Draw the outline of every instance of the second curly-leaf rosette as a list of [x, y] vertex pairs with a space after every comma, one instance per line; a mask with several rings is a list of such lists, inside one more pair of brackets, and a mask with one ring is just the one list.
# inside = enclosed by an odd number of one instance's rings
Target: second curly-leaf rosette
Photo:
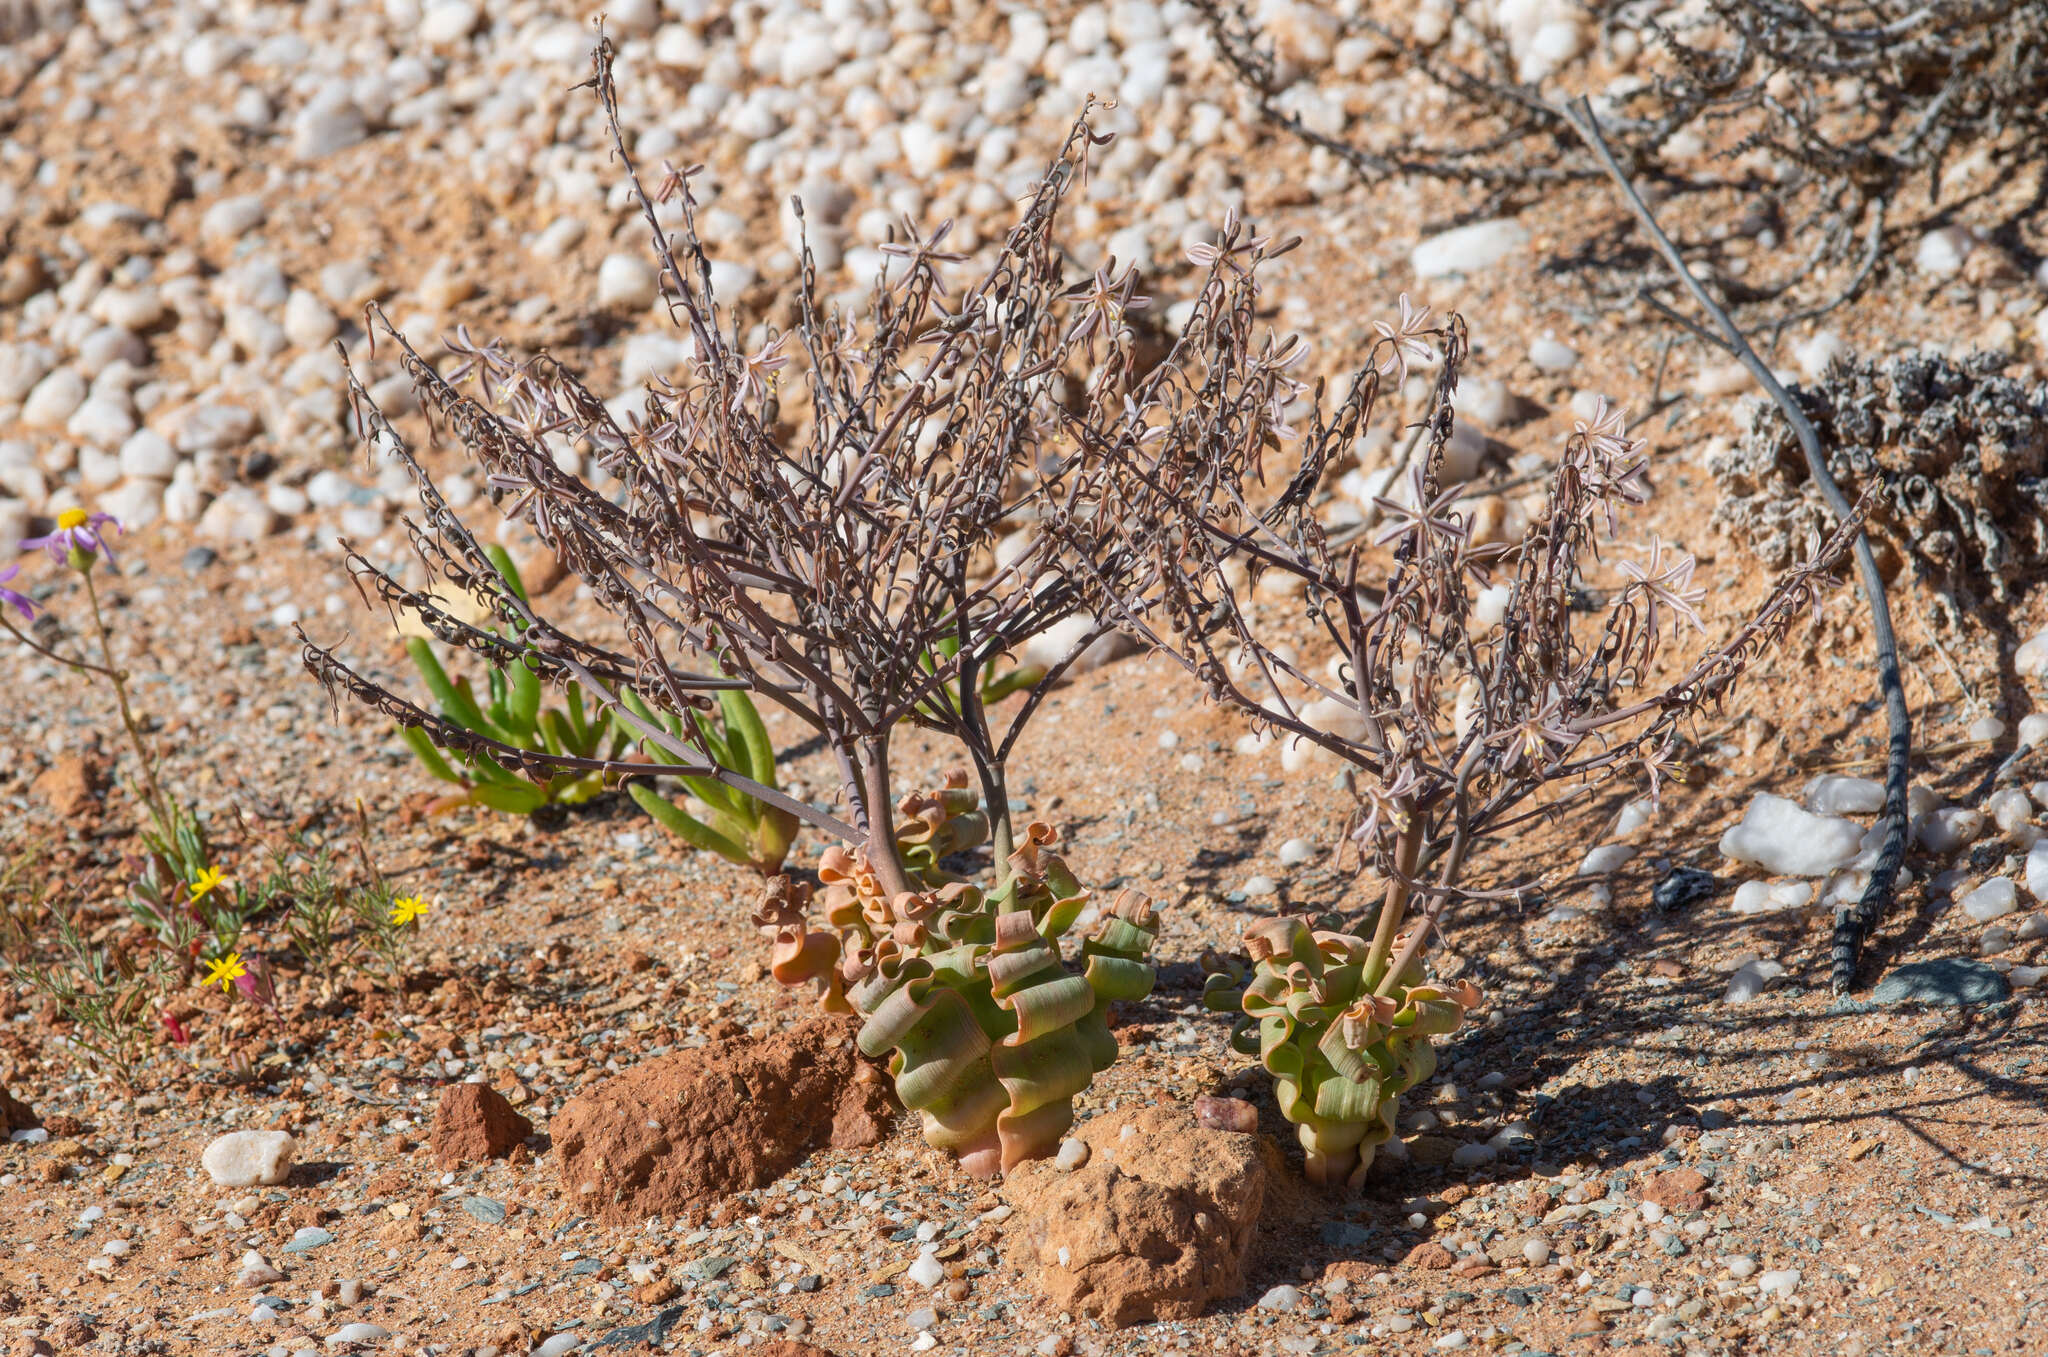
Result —
[[1204, 991], [1206, 1008], [1239, 1014], [1230, 1038], [1235, 1051], [1257, 1057], [1272, 1076], [1279, 1109], [1297, 1127], [1309, 1180], [1320, 1185], [1361, 1184], [1379, 1147], [1394, 1136], [1400, 1096], [1435, 1072], [1437, 1057], [1431, 1038], [1454, 1032], [1483, 996], [1469, 981], [1451, 987], [1425, 982], [1419, 957], [1391, 979], [1368, 974], [1370, 943], [1350, 934], [1310, 930], [1297, 918], [1264, 920], [1245, 929], [1244, 944], [1254, 968], [1248, 984], [1241, 966], [1211, 975]]
[[[964, 774], [953, 774], [938, 793], [905, 798], [894, 834], [905, 868], [924, 889], [887, 895], [859, 849], [831, 848], [818, 867], [827, 930], [807, 924], [808, 888], [783, 877], [771, 883], [755, 921], [773, 939], [772, 974], [785, 985], [820, 981], [826, 1007], [862, 1014], [859, 1047], [872, 1057], [888, 1052], [899, 1098], [921, 1116], [928, 1143], [954, 1154], [970, 1172], [988, 1176], [1053, 1151], [1074, 1119], [1072, 1099], [1113, 1063], [1119, 1049], [1107, 1023], [1111, 1002], [1145, 998], [1155, 978], [1148, 959], [1158, 925], [1148, 897], [1128, 888], [1100, 910], [1053, 849], [1058, 835], [1045, 824], [1030, 824], [992, 893], [944, 870], [941, 860], [980, 846], [988, 825]], [[1061, 938], [1078, 925], [1084, 928], [1071, 971], [1061, 953]]]

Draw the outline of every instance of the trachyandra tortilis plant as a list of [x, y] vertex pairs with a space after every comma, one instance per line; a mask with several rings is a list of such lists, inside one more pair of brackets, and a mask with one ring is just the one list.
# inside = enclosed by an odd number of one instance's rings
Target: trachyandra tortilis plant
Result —
[[[1118, 619], [1179, 659], [1215, 699], [1240, 707], [1263, 729], [1315, 743], [1348, 765], [1357, 806], [1349, 838], [1383, 886], [1370, 940], [1324, 934], [1316, 949], [1357, 969], [1358, 1024], [1341, 1025], [1339, 1044], [1354, 1055], [1375, 1031], [1382, 1000], [1404, 1013], [1423, 1003], [1416, 964], [1438, 914], [1451, 900], [1508, 893], [1468, 889], [1460, 877], [1475, 841], [1532, 821], [1617, 773], [1647, 778], [1652, 797], [1672, 767], [1682, 722], [1722, 702], [1748, 665], [1782, 636], [1804, 605], [1816, 606], [1856, 528], [1851, 521], [1784, 577], [1744, 627], [1659, 691], [1648, 688], [1656, 660], [1674, 632], [1701, 624], [1690, 558], [1653, 544], [1645, 560], [1627, 563], [1602, 612], [1574, 625], [1573, 605], [1620, 508], [1642, 500], [1643, 446], [1604, 408], [1565, 441], [1540, 512], [1519, 542], [1476, 545], [1461, 489], [1440, 483], [1445, 448], [1452, 432], [1451, 398], [1467, 347], [1460, 321], [1433, 327], [1407, 306], [1399, 327], [1387, 327], [1335, 419], [1306, 418], [1293, 473], [1278, 495], [1254, 504], [1262, 451], [1280, 431], [1273, 406], [1249, 408], [1222, 466], [1164, 458], [1142, 437], [1116, 445], [1101, 514], [1135, 551], [1156, 553], [1163, 583], [1156, 606]], [[1387, 520], [1372, 542], [1334, 547], [1311, 507], [1311, 494], [1370, 413], [1382, 373], [1401, 372], [1435, 347], [1441, 363], [1405, 497], [1379, 501]], [[1261, 1020], [1260, 1042], [1271, 1066], [1276, 1048], [1293, 1041], [1303, 1005], [1322, 1011], [1336, 992], [1304, 970], [1273, 971], [1271, 960], [1297, 949], [1254, 945], [1269, 955], [1242, 1008]], [[1328, 679], [1290, 659], [1250, 603], [1250, 587], [1269, 572], [1298, 580], [1302, 613], [1336, 650]], [[1247, 275], [1264, 261], [1264, 244], [1233, 226], [1224, 240]], [[1343, 1071], [1324, 1042], [1307, 1059], [1304, 1087]], [[1289, 998], [1274, 1008], [1269, 982], [1283, 976]], [[1304, 717], [1310, 701], [1340, 719]], [[1116, 597], [1090, 599], [1110, 615]]]
[[1395, 981], [1399, 999], [1371, 992], [1366, 982], [1369, 945], [1361, 938], [1335, 932], [1309, 930], [1298, 918], [1264, 919], [1245, 930], [1243, 942], [1255, 969], [1249, 985], [1238, 968], [1211, 976], [1203, 998], [1210, 1009], [1239, 1014], [1230, 1036], [1234, 1050], [1257, 1057], [1274, 1079], [1277, 1103], [1285, 1118], [1298, 1126], [1309, 1180], [1322, 1185], [1362, 1182], [1379, 1147], [1395, 1134], [1399, 1096], [1435, 1072], [1437, 1056], [1430, 1038], [1453, 1032], [1482, 997], [1470, 981], [1447, 987], [1426, 984], [1420, 958], [1412, 958]]
[[[891, 1052], [891, 1071], [904, 1104], [921, 1115], [927, 1141], [956, 1155], [969, 1171], [988, 1175], [1051, 1152], [1073, 1121], [1072, 1099], [1115, 1060], [1118, 1046], [1106, 1023], [1111, 1002], [1145, 998], [1155, 978], [1147, 960], [1157, 926], [1145, 896], [1129, 889], [1100, 910], [1053, 849], [1058, 837], [1048, 826], [1032, 823], [1002, 871], [1003, 886], [991, 895], [945, 871], [942, 861], [980, 845], [988, 828], [963, 770], [936, 793], [904, 798], [895, 831], [900, 858], [922, 890], [888, 894], [863, 850], [829, 849], [820, 865], [827, 930], [812, 929], [805, 920], [808, 891], [784, 878], [772, 883], [754, 920], [773, 941], [772, 973], [785, 984], [821, 981], [827, 1008], [861, 1013], [860, 1047], [872, 1057]], [[1078, 950], [1081, 974], [1066, 970], [1060, 939], [1078, 923], [1085, 928]]]

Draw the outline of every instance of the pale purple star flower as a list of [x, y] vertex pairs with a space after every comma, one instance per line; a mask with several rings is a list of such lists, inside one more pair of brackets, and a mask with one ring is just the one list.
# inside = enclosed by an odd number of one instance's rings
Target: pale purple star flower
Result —
[[0, 605], [9, 605], [17, 609], [24, 618], [33, 619], [38, 607], [29, 596], [3, 586], [7, 582], [18, 576], [20, 568], [17, 564], [0, 571]]
[[[22, 550], [43, 549], [59, 564], [71, 564], [82, 569], [96, 554], [105, 554], [112, 564], [114, 557], [102, 531], [103, 525], [112, 525], [117, 535], [123, 530], [115, 516], [101, 512], [92, 513], [74, 508], [61, 513], [56, 531], [45, 536], [22, 540]], [[73, 559], [74, 551], [83, 558], [83, 564]]]
[[1378, 371], [1383, 375], [1393, 375], [1397, 382], [1406, 381], [1409, 361], [1427, 363], [1435, 357], [1429, 344], [1423, 337], [1428, 331], [1429, 307], [1416, 308], [1405, 291], [1399, 296], [1400, 318], [1396, 327], [1389, 327], [1385, 322], [1375, 321], [1374, 328], [1382, 340], [1391, 344], [1389, 355], [1378, 364]]
[[1625, 595], [1639, 591], [1644, 595], [1645, 624], [1656, 635], [1663, 622], [1663, 610], [1668, 610], [1691, 624], [1705, 636], [1706, 631], [1697, 609], [1706, 597], [1704, 588], [1690, 588], [1695, 567], [1694, 557], [1684, 552], [1668, 552], [1661, 540], [1652, 539], [1646, 563], [1629, 560], [1619, 561], [1619, 568], [1635, 582], [1625, 587]]

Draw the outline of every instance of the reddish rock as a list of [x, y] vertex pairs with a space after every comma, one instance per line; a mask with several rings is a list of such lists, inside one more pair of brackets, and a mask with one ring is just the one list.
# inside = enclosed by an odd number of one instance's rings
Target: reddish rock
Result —
[[1194, 1107], [1197, 1123], [1209, 1129], [1249, 1134], [1257, 1132], [1258, 1116], [1256, 1106], [1240, 1099], [1203, 1096], [1196, 1099]]
[[30, 1106], [13, 1097], [4, 1087], [0, 1085], [0, 1135], [32, 1128], [41, 1124], [36, 1114]]
[[1696, 1169], [1682, 1168], [1653, 1175], [1643, 1190], [1643, 1200], [1661, 1205], [1669, 1212], [1682, 1214], [1703, 1210], [1708, 1202], [1704, 1192], [1712, 1181]]
[[444, 1171], [491, 1159], [504, 1157], [534, 1132], [531, 1122], [513, 1108], [498, 1091], [482, 1083], [460, 1083], [445, 1088], [437, 1108], [432, 1133], [432, 1147], [435, 1158]]
[[31, 787], [31, 794], [45, 804], [57, 817], [69, 819], [86, 815], [98, 809], [98, 793], [104, 788], [104, 771], [96, 761], [77, 755], [61, 755], [37, 777]]
[[1419, 1244], [1408, 1253], [1404, 1261], [1407, 1266], [1428, 1270], [1446, 1270], [1451, 1268], [1457, 1260], [1450, 1250], [1440, 1243], [1432, 1240]]
[[1002, 1191], [1017, 1213], [1012, 1227], [1038, 1267], [1037, 1284], [1059, 1309], [1121, 1327], [1154, 1320], [1188, 1320], [1200, 1316], [1211, 1301], [1237, 1296], [1244, 1287], [1245, 1260], [1265, 1202], [1268, 1175], [1282, 1173], [1271, 1145], [1255, 1135], [1206, 1129], [1184, 1107], [1123, 1110], [1088, 1122], [1076, 1134], [1092, 1151], [1084, 1166], [1069, 1172], [1046, 1160], [1017, 1165]]
[[776, 1180], [818, 1147], [855, 1148], [876, 1143], [885, 1136], [894, 1111], [886, 1078], [855, 1051], [856, 1019], [821, 1016], [767, 1037], [732, 1036], [693, 1050], [647, 1061], [567, 1103], [548, 1127], [571, 1201], [610, 1224], [624, 1224], [674, 1213]]

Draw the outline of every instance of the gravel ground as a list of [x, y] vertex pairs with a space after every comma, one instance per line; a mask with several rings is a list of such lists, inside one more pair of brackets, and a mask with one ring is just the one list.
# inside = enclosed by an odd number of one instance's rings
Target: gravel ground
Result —
[[[791, 1023], [809, 1008], [766, 978], [745, 873], [681, 849], [618, 796], [547, 818], [421, 814], [433, 787], [383, 725], [329, 705], [298, 664], [294, 622], [386, 677], [404, 670], [396, 635], [345, 586], [337, 538], [398, 561], [404, 478], [354, 450], [335, 346], [382, 383], [358, 319], [372, 299], [424, 342], [458, 326], [554, 353], [623, 399], [680, 360], [588, 92], [589, 14], [565, 5], [33, 5], [0, 64], [0, 546], [83, 504], [127, 521], [109, 612], [181, 793], [212, 808], [231, 856], [289, 828], [340, 845], [359, 799], [392, 876], [436, 900], [399, 993], [287, 974], [275, 1017], [195, 990], [181, 1009], [195, 1035], [127, 1089], [86, 1075], [30, 995], [0, 988], [0, 1083], [39, 1110], [46, 1130], [0, 1150], [0, 1340], [26, 1351], [560, 1353], [604, 1336], [701, 1357], [797, 1336], [837, 1352], [1650, 1351], [1823, 1353], [2036, 1351], [2042, 1299], [2041, 903], [2029, 884], [1999, 919], [1951, 906], [1989, 877], [2025, 878], [2032, 803], [1940, 852], [1924, 846], [1881, 945], [1888, 965], [1968, 958], [1997, 996], [1961, 1005], [1826, 995], [1825, 923], [1806, 908], [1732, 909], [1745, 869], [1715, 847], [1759, 790], [1795, 797], [1815, 772], [1873, 773], [1881, 730], [1851, 593], [1697, 737], [1693, 777], [1640, 825], [1619, 790], [1480, 856], [1481, 879], [1543, 878], [1542, 901], [1460, 915], [1439, 968], [1482, 984], [1489, 1006], [1403, 1113], [1407, 1143], [1357, 1196], [1287, 1189], [1267, 1211], [1244, 1296], [1200, 1320], [1109, 1332], [1051, 1309], [1021, 1264], [996, 1193], [927, 1150], [907, 1124], [879, 1149], [820, 1152], [791, 1176], [700, 1216], [620, 1230], [582, 1217], [539, 1140], [506, 1162], [444, 1174], [422, 1147], [439, 1088], [481, 1073], [542, 1127], [565, 1100], [640, 1058]], [[1181, 5], [763, 5], [608, 4], [635, 159], [704, 162], [705, 228], [742, 317], [785, 321], [792, 241], [784, 196], [803, 193], [827, 292], [860, 294], [893, 225], [955, 219], [950, 249], [987, 245], [1091, 92], [1119, 100], [1072, 233], [1074, 269], [1137, 260], [1162, 318], [1196, 286], [1183, 246], [1233, 208], [1307, 242], [1274, 272], [1273, 323], [1310, 334], [1318, 373], [1343, 372], [1402, 293], [1468, 317], [1476, 356], [1460, 402], [1489, 439], [1480, 470], [1509, 504], [1591, 398], [1683, 397], [1651, 421], [1654, 529], [1697, 555], [1716, 631], [1763, 591], [1742, 548], [1714, 532], [1707, 462], [1749, 427], [1742, 382], [1636, 305], [1593, 290], [1579, 243], [1592, 218], [1598, 259], [1624, 249], [1623, 220], [1598, 196], [1532, 205], [1509, 231], [1442, 242], [1465, 203], [1432, 186], [1372, 186], [1254, 125]], [[1133, 655], [1082, 676], [1053, 699], [1014, 765], [1028, 813], [1061, 824], [1084, 881], [1140, 884], [1163, 903], [1159, 990], [1123, 1018], [1126, 1057], [1078, 1101], [1083, 1115], [1231, 1088], [1257, 1094], [1269, 1134], [1291, 1143], [1266, 1090], [1199, 1005], [1199, 956], [1278, 908], [1355, 921], [1366, 893], [1331, 858], [1345, 804], [1330, 764], [1244, 743], [1232, 717], [1194, 704], [1165, 659]], [[96, 936], [113, 940], [134, 803], [117, 783], [88, 815], [59, 816], [32, 786], [47, 765], [113, 744], [110, 713], [26, 650], [8, 649], [0, 842], [79, 895]], [[1937, 634], [1924, 598], [1898, 603], [1930, 797], [1981, 809], [2040, 692], [2012, 651], [2048, 619], [2026, 562], [2003, 613]], [[1839, 349], [2008, 347], [2038, 381], [2047, 288], [2016, 263], [2045, 245], [2032, 226], [1905, 266], [1854, 306], [1786, 334], [1780, 359], [1797, 375]], [[1267, 7], [1317, 118], [1429, 117], [1432, 93], [1373, 52], [1332, 47], [1315, 9]], [[200, 1149], [223, 1130], [263, 1126], [299, 1137], [301, 1169], [283, 1188], [219, 1189], [199, 1169]], [[1680, 865], [1716, 875], [1705, 898], [1663, 909], [1652, 893]], [[445, 445], [426, 456], [458, 504], [478, 495]], [[897, 766], [935, 782], [945, 753], [910, 738]], [[32, 565], [43, 602], [77, 619], [77, 591]], [[1621, 72], [1600, 50], [1555, 78], [1598, 85]], [[251, 1248], [286, 1275], [257, 1289], [233, 1283]], [[806, 790], [832, 784], [814, 752], [785, 769]], [[934, 1242], [945, 1274], [927, 1287], [908, 1270]], [[1357, 482], [1334, 488], [1332, 520], [1362, 512]], [[1995, 186], [1967, 209], [1986, 228], [2005, 211]], [[2048, 777], [2025, 756], [1997, 786]]]

